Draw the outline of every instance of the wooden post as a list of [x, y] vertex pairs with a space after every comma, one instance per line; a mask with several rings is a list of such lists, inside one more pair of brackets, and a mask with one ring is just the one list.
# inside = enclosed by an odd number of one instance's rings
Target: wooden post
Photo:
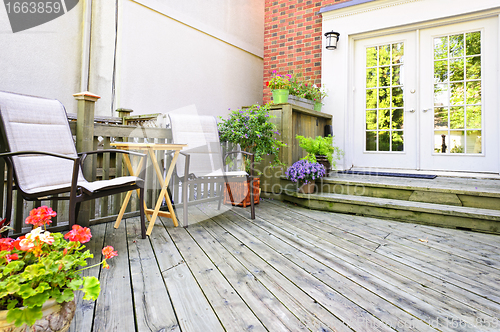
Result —
[[[87, 91], [85, 92], [81, 92], [73, 95], [77, 102], [76, 146], [77, 152], [93, 151], [94, 137], [94, 124], [95, 102], [101, 97]], [[83, 226], [89, 226], [90, 222], [91, 201], [81, 203], [79, 214], [77, 217], [77, 223]], [[88, 181], [93, 181], [92, 176], [93, 163], [89, 159], [83, 168], [83, 174]]]
[[118, 113], [118, 117], [122, 118], [122, 125], [127, 125], [126, 119], [125, 118], [130, 116], [130, 114], [134, 111], [131, 109], [120, 108], [116, 110]]

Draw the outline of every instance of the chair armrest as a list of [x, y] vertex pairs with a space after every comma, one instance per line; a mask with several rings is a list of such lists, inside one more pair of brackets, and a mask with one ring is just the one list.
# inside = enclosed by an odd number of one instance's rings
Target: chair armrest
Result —
[[254, 154], [249, 152], [243, 151], [231, 151], [226, 153], [225, 154], [223, 159], [224, 167], [225, 165], [225, 161], [228, 156], [232, 154], [237, 154], [242, 153], [240, 154], [248, 155], [250, 158], [250, 178], [253, 179], [254, 163]]
[[80, 158], [78, 157], [70, 156], [61, 154], [43, 151], [20, 151], [16, 152], [10, 152], [0, 153], [0, 158], [6, 157], [10, 157], [20, 155], [32, 154], [45, 155], [71, 160], [76, 161]]
[[[142, 158], [146, 157], [146, 154], [132, 151], [117, 149], [105, 149], [101, 150], [97, 150], [86, 152], [82, 152], [77, 155], [81, 156], [80, 161], [80, 165], [83, 169], [83, 166], [84, 162], [88, 155], [98, 154], [111, 153], [120, 153], [130, 155], [134, 155]], [[138, 174], [143, 174], [145, 169], [146, 163], [144, 163], [143, 162], [141, 172]], [[138, 176], [141, 177], [142, 179], [142, 176]]]
[[143, 157], [147, 155], [145, 154], [132, 151], [117, 149], [106, 149], [102, 150], [98, 150], [86, 152], [77, 153], [83, 159], [85, 159], [87, 155], [95, 154], [110, 153], [123, 153]]

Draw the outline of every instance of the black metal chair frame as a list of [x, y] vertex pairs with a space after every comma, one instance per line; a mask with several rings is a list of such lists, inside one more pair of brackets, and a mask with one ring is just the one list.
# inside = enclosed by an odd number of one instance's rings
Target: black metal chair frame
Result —
[[[76, 157], [49, 152], [39, 151], [24, 151], [0, 153], [0, 158], [6, 159], [7, 169], [7, 186], [6, 219], [5, 226], [10, 223], [12, 208], [13, 190], [18, 190], [24, 199], [28, 201], [57, 200], [69, 200], [69, 227], [75, 225], [81, 202], [87, 201], [114, 194], [126, 192], [132, 190], [139, 189], [140, 202], [144, 201], [144, 182], [99, 190], [91, 193], [78, 186], [78, 175], [87, 156], [92, 154], [111, 153], [124, 153], [137, 156], [144, 158], [145, 154], [134, 152], [115, 149], [107, 149], [88, 152], [78, 153], [78, 157]], [[73, 173], [70, 189], [65, 188], [33, 194], [27, 193], [13, 183], [18, 182], [12, 157], [21, 155], [44, 155], [71, 160], [73, 161]], [[141, 232], [143, 240], [146, 236], [146, 232], [144, 208], [144, 204], [139, 204], [140, 208]], [[69, 197], [58, 194], [69, 193]], [[144, 174], [144, 164], [140, 174]]]

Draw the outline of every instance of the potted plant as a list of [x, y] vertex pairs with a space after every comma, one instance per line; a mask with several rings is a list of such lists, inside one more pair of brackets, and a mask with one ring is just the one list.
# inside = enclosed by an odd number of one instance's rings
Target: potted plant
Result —
[[[253, 105], [250, 107], [232, 111], [226, 120], [219, 116], [220, 120], [218, 124], [219, 136], [221, 141], [227, 141], [240, 146], [241, 150], [254, 154], [254, 162], [259, 162], [267, 155], [271, 156], [272, 160], [269, 166], [281, 165], [278, 155], [280, 147], [285, 146], [278, 138], [280, 134], [275, 124], [271, 121], [272, 117], [269, 113], [270, 104], [262, 105]], [[260, 179], [256, 179], [257, 183], [254, 188], [254, 193], [255, 201], [258, 202], [259, 193]], [[243, 157], [246, 172], [250, 175], [250, 159]], [[249, 198], [249, 194], [244, 194], [245, 200]], [[246, 193], [249, 189], [241, 189]], [[235, 186], [238, 184], [230, 184]]]
[[315, 180], [323, 177], [327, 174], [325, 168], [322, 164], [315, 162], [311, 162], [307, 160], [303, 159], [296, 162], [286, 170], [285, 174], [287, 179], [293, 182], [298, 183], [299, 187], [299, 192], [307, 194], [313, 193], [315, 189]]
[[310, 90], [309, 93], [309, 98], [314, 101], [314, 110], [317, 111], [321, 111], [322, 105], [322, 101], [327, 95], [327, 94], [326, 90], [322, 87], [317, 87], [316, 85], [312, 85]]
[[[33, 225], [34, 229], [27, 234], [16, 239], [8, 238], [0, 238], [0, 323], [1, 331], [11, 331], [15, 326], [27, 331], [34, 331], [50, 322], [53, 331], [64, 331], [69, 327], [75, 311], [74, 291], [84, 291], [84, 299], [94, 300], [98, 297], [100, 290], [99, 280], [95, 277], [82, 277], [81, 271], [92, 267], [86, 267], [88, 258], [92, 258], [92, 254], [82, 244], [89, 241], [92, 235], [90, 229], [76, 225], [65, 235], [58, 233], [51, 233], [45, 230], [45, 225], [49, 224], [56, 213], [50, 208], [43, 206], [31, 211], [25, 223]], [[106, 260], [117, 255], [112, 246], [107, 246], [102, 251], [105, 260], [95, 265], [103, 264], [103, 268], [109, 268]]]
[[272, 73], [273, 75], [271, 79], [266, 84], [272, 92], [273, 96], [273, 103], [288, 103], [288, 98], [291, 81], [292, 75], [288, 74], [289, 75], [279, 75], [275, 69]]
[[299, 141], [299, 146], [305, 150], [307, 154], [303, 159], [309, 160], [311, 162], [318, 162], [322, 163], [325, 167], [327, 173], [332, 169], [336, 169], [336, 161], [340, 159], [344, 152], [339, 148], [333, 145], [333, 136], [329, 135], [327, 137], [317, 136], [316, 138], [306, 137], [299, 135], [295, 136]]

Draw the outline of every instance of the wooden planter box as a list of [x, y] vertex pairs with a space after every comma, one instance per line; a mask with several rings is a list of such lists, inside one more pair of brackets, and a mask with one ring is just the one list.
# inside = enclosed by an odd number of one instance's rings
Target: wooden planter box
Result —
[[294, 104], [298, 106], [306, 108], [312, 110], [314, 110], [315, 102], [311, 100], [303, 98], [298, 97], [293, 95], [289, 95], [288, 99], [290, 104]]
[[[249, 192], [250, 183], [245, 179], [241, 181], [231, 181], [227, 183], [224, 187], [224, 198], [223, 200], [224, 204], [231, 204], [237, 206], [241, 206], [246, 207], [251, 204], [250, 197], [250, 190]], [[258, 204], [260, 200], [260, 178], [254, 178], [254, 204]]]

